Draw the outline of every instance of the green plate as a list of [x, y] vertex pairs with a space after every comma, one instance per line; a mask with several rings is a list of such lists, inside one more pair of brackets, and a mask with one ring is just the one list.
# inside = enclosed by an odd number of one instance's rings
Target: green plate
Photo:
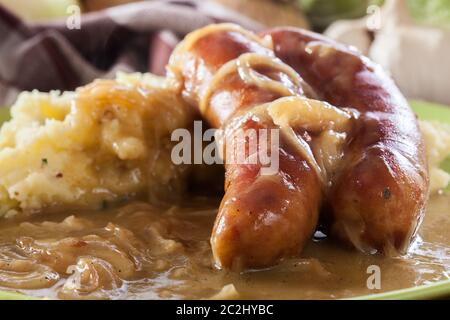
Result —
[[[375, 300], [384, 299], [406, 300], [417, 299], [434, 299], [450, 297], [450, 280], [448, 280], [427, 285], [379, 294], [357, 297], [351, 299]], [[450, 125], [450, 108], [430, 103], [418, 101], [411, 101], [411, 105], [414, 111], [416, 112], [420, 119], [427, 120], [432, 120], [449, 123]], [[11, 299], [15, 300], [22, 300], [33, 299], [32, 297], [10, 292], [0, 292], [0, 300], [7, 300]], [[9, 118], [9, 113], [7, 108], [0, 108], [0, 124]], [[450, 173], [450, 159], [447, 159], [443, 166]]]

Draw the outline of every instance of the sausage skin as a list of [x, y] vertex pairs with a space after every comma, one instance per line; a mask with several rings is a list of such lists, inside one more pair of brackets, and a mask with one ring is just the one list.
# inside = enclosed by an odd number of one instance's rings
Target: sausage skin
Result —
[[[225, 163], [226, 173], [225, 192], [211, 236], [211, 243], [216, 265], [220, 268], [242, 269], [267, 267], [276, 263], [279, 259], [299, 254], [305, 244], [311, 237], [317, 225], [319, 209], [323, 193], [320, 180], [308, 163], [290, 144], [280, 137], [279, 151], [279, 170], [274, 175], [260, 175], [261, 164]], [[220, 28], [199, 36], [187, 46], [184, 42], [184, 47], [175, 50], [169, 66], [169, 74], [175, 75], [182, 83], [182, 93], [188, 102], [198, 108], [214, 76], [222, 66], [246, 53], [256, 53], [276, 59], [273, 51], [239, 31]], [[280, 94], [270, 89], [246, 83], [237, 72], [230, 72], [214, 89], [205, 109], [200, 110], [203, 117], [215, 128], [227, 129], [239, 116], [239, 129], [269, 129], [277, 127], [270, 120], [263, 117], [254, 116], [246, 118], [245, 114], [251, 111], [253, 107], [278, 99]], [[257, 71], [261, 74], [290, 88], [298, 95], [303, 95], [302, 88], [295, 85], [290, 77], [279, 70], [272, 69], [262, 64]]]
[[352, 49], [314, 33], [294, 28], [276, 28], [263, 33], [272, 37], [275, 54], [283, 61], [293, 67], [324, 100], [338, 107], [354, 108], [361, 113], [346, 149], [344, 159], [327, 195], [325, 212], [325, 220], [330, 229], [331, 234], [362, 251], [370, 253], [381, 252], [388, 254], [405, 253], [414, 237], [422, 220], [428, 194], [429, 180], [424, 145], [416, 118], [405, 99], [391, 79], [375, 64]]

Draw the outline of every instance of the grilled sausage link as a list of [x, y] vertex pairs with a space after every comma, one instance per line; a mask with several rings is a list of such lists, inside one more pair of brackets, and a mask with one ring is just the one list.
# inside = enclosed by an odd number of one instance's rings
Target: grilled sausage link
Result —
[[[278, 171], [262, 175], [263, 164], [257, 163], [226, 162], [226, 191], [220, 207], [211, 238], [212, 249], [217, 266], [223, 268], [257, 268], [269, 266], [284, 257], [298, 254], [314, 232], [317, 223], [322, 194], [321, 179], [306, 157], [284, 134], [280, 134], [278, 154]], [[268, 112], [270, 106], [266, 104], [281, 98], [280, 104], [297, 104], [282, 97], [303, 96], [305, 85], [297, 73], [275, 57], [270, 44], [254, 34], [233, 25], [225, 24], [206, 27], [191, 34], [175, 49], [168, 67], [168, 74], [183, 83], [182, 93], [186, 100], [198, 108], [204, 118], [215, 128], [222, 128], [226, 137], [232, 135], [238, 130], [258, 132], [262, 129], [280, 129]], [[249, 147], [255, 143], [259, 145], [261, 141], [250, 135], [244, 149], [250, 154]], [[297, 131], [291, 139], [296, 139], [304, 131]], [[243, 151], [232, 149], [231, 154]], [[268, 146], [272, 145], [274, 141], [268, 141]], [[226, 144], [227, 153], [231, 147]], [[246, 161], [251, 157], [246, 155]]]
[[294, 68], [323, 99], [338, 107], [350, 107], [359, 111], [360, 115], [350, 141], [346, 148], [342, 166], [333, 180], [327, 199], [327, 218], [331, 233], [364, 252], [404, 253], [409, 246], [421, 222], [427, 198], [429, 182], [423, 142], [416, 118], [405, 99], [393, 82], [378, 66], [351, 49], [316, 34], [303, 30], [288, 28], [277, 28], [263, 34], [271, 37], [277, 57]]

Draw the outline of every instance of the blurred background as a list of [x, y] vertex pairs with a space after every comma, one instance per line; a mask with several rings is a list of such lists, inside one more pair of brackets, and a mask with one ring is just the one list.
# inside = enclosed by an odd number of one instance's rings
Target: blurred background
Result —
[[[162, 75], [168, 54], [181, 37], [192, 29], [208, 23], [226, 21], [238, 22], [251, 29], [259, 30], [273, 26], [287, 25], [311, 29], [353, 46], [383, 66], [392, 76], [408, 98], [417, 99], [450, 105], [450, 0], [255, 0], [232, 0], [174, 1], [150, 0], [139, 3], [129, 0], [0, 0], [4, 10], [19, 18], [17, 23], [11, 23], [11, 16], [0, 15], [0, 98], [0, 104], [9, 103], [18, 91], [37, 88], [41, 90], [58, 89], [72, 89], [97, 77], [108, 77], [118, 70], [151, 71]], [[50, 57], [42, 57], [42, 52], [48, 53], [49, 47], [33, 51], [45, 39], [49, 39], [54, 47]], [[54, 66], [53, 60], [58, 60], [59, 68], [71, 70], [65, 74]], [[30, 56], [41, 60], [29, 66]], [[79, 29], [76, 25], [78, 13], [82, 14]], [[28, 65], [25, 71], [24, 62]]]
[[[322, 30], [336, 20], [361, 18], [366, 15], [368, 7], [372, 5], [382, 6], [385, 0], [202, 0], [217, 2], [242, 13], [246, 14], [259, 21], [272, 25], [278, 22], [295, 25], [301, 25], [310, 24], [315, 30]], [[138, 1], [139, 0], [42, 0], [38, 1], [28, 0], [0, 0], [0, 3], [28, 20], [36, 21], [67, 16], [67, 8], [71, 5], [79, 5], [83, 12], [89, 12]], [[418, 22], [441, 27], [450, 27], [450, 0], [406, 0], [407, 4], [411, 14]]]

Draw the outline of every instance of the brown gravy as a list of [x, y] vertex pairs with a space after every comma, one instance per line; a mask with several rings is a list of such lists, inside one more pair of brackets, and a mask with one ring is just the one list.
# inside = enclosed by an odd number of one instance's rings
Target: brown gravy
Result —
[[[344, 298], [416, 286], [450, 278], [450, 195], [435, 196], [430, 200], [427, 214], [418, 239], [407, 256], [391, 258], [364, 255], [336, 244], [330, 239], [311, 241], [301, 259], [290, 259], [271, 269], [241, 273], [221, 271], [214, 268], [209, 243], [209, 237], [216, 211], [218, 201], [201, 199], [191, 200], [189, 206], [164, 209], [137, 202], [118, 208], [92, 212], [82, 212], [78, 210], [68, 210], [64, 213], [35, 216], [25, 221], [3, 219], [0, 223], [0, 290], [13, 291], [39, 297], [70, 299], [198, 299], [215, 297], [226, 285], [234, 284], [234, 288], [227, 286], [217, 298], [258, 299], [321, 299]], [[381, 289], [371, 290], [367, 288], [367, 280], [371, 274], [366, 269], [372, 265], [379, 266], [381, 273]]]

